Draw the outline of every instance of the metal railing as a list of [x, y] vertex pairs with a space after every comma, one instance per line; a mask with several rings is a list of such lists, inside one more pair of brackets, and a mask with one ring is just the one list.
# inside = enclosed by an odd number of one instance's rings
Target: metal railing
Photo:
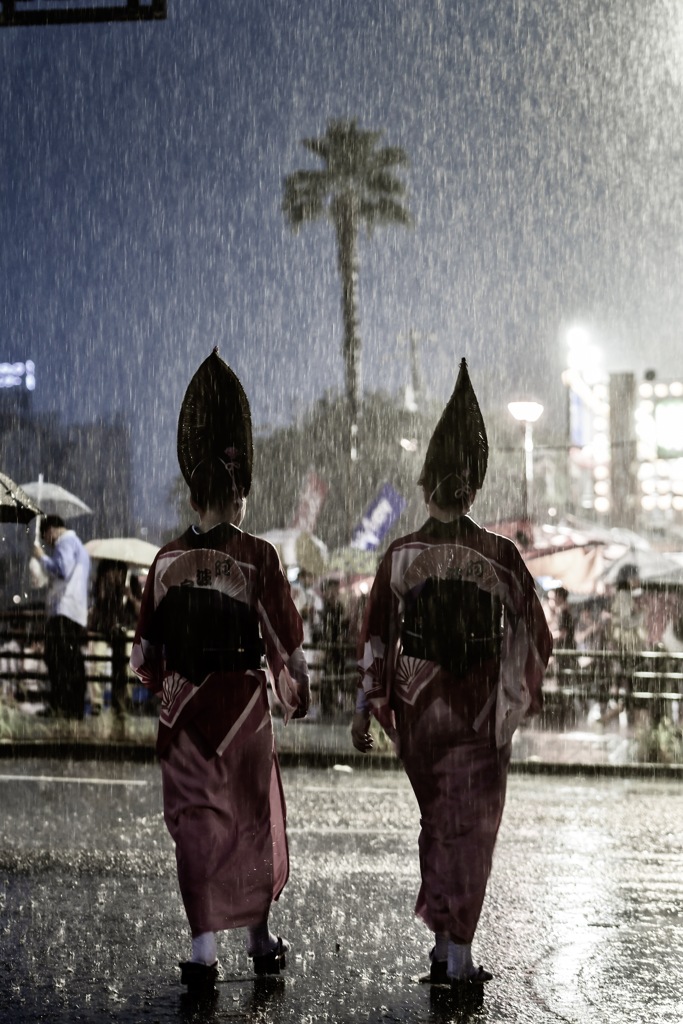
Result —
[[[617, 702], [624, 707], [645, 709], [654, 723], [673, 713], [673, 707], [683, 699], [683, 654], [657, 650], [646, 650], [629, 653], [607, 650], [558, 650], [553, 652], [544, 683], [545, 706], [544, 717], [548, 725], [560, 727], [592, 702], [604, 704]], [[40, 611], [26, 614], [10, 613], [0, 614], [0, 694], [24, 701], [46, 701], [49, 695], [48, 675], [43, 658], [44, 617]], [[121, 710], [142, 706], [147, 700], [147, 693], [128, 667], [134, 631], [121, 628], [109, 637], [88, 631], [84, 652], [88, 683], [103, 684], [114, 709]], [[345, 650], [346, 659], [340, 659], [338, 649], [332, 659], [322, 646], [309, 644], [304, 646], [310, 669], [313, 698], [322, 715], [329, 716], [348, 711], [353, 707], [357, 678], [355, 667], [355, 647], [349, 643]]]
[[[26, 703], [47, 703], [50, 695], [49, 678], [43, 655], [43, 628], [36, 617], [35, 628], [26, 629], [23, 625], [8, 626], [0, 620], [0, 695]], [[109, 636], [90, 630], [85, 635], [83, 649], [87, 684], [100, 684], [103, 689], [103, 702], [122, 712], [146, 703], [149, 697], [129, 668], [133, 631], [120, 629]]]
[[[42, 610], [0, 613], [0, 695], [28, 703], [48, 703], [50, 694], [48, 673], [43, 657], [44, 617]], [[154, 702], [129, 667], [134, 631], [121, 628], [109, 636], [93, 631], [87, 631], [83, 647], [87, 683], [102, 685], [105, 690], [103, 703], [118, 711], [141, 709]], [[304, 648], [309, 664], [313, 699], [323, 716], [330, 717], [350, 710], [353, 706], [357, 681], [355, 666], [355, 645], [347, 645], [344, 652], [346, 656], [345, 664], [341, 665], [338, 650], [334, 651], [335, 657], [329, 660], [329, 652], [317, 645], [305, 644]]]
[[583, 709], [591, 702], [621, 706], [625, 710], [638, 709], [645, 710], [654, 725], [664, 717], [678, 717], [678, 706], [683, 694], [683, 654], [659, 650], [626, 651], [604, 650], [573, 650], [557, 649], [553, 653], [544, 684], [545, 708], [544, 716], [562, 726], [568, 713]]

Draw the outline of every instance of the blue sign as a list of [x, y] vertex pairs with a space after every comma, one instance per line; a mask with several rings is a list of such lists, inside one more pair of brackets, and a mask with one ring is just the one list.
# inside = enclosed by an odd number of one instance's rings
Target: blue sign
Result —
[[385, 535], [398, 520], [407, 503], [406, 499], [389, 484], [384, 484], [375, 498], [365, 511], [361, 521], [352, 532], [351, 546], [358, 549], [367, 551], [376, 549]]

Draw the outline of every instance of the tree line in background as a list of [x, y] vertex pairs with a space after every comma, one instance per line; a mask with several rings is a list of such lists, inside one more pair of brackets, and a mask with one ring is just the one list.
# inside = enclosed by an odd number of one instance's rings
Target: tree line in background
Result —
[[[409, 503], [394, 531], [384, 541], [416, 527], [425, 517], [422, 495], [417, 483], [428, 441], [442, 410], [440, 401], [426, 400], [416, 412], [408, 412], [398, 397], [377, 393], [364, 395], [358, 410], [358, 421], [365, 443], [359, 459], [352, 462], [341, 440], [351, 420], [346, 396], [325, 395], [294, 423], [254, 439], [254, 477], [244, 529], [259, 534], [290, 526], [295, 516], [310, 469], [314, 471], [328, 489], [314, 531], [332, 550], [349, 545], [353, 529], [383, 484], [390, 483]], [[510, 424], [504, 411], [484, 410], [491, 449], [487, 478], [472, 512], [479, 523], [493, 523], [519, 515], [523, 454], [517, 424]], [[181, 475], [173, 483], [171, 498], [176, 510], [179, 532], [195, 519]], [[413, 452], [401, 447], [401, 439], [416, 443]], [[454, 364], [453, 384], [457, 368]]]
[[[416, 491], [419, 451], [409, 452], [400, 446], [401, 439], [418, 439], [424, 431], [428, 417], [423, 413], [408, 413], [396, 399], [383, 394], [365, 395], [355, 415], [365, 441], [361, 459], [352, 461], [342, 439], [350, 427], [351, 415], [346, 397], [327, 394], [318, 401], [294, 423], [254, 439], [253, 481], [244, 528], [255, 534], [289, 526], [294, 518], [309, 473], [312, 469], [328, 489], [314, 532], [332, 549], [346, 545], [366, 506], [383, 483], [389, 483], [406, 496]], [[190, 508], [187, 489], [180, 474], [172, 485], [171, 496], [181, 528], [196, 517]], [[430, 417], [435, 423], [438, 411]]]

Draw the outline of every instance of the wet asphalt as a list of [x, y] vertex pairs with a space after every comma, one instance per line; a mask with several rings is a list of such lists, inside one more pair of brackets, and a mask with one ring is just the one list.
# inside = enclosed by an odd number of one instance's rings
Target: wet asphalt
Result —
[[683, 1017], [683, 788], [677, 780], [511, 775], [507, 806], [474, 954], [495, 976], [479, 1000], [464, 1003], [457, 995], [419, 983], [427, 968], [431, 936], [412, 913], [418, 883], [417, 838], [419, 823], [415, 800], [401, 771], [289, 767], [283, 771], [288, 809], [292, 877], [272, 915], [273, 927], [293, 943], [287, 969], [281, 981], [259, 986], [250, 975], [243, 932], [223, 933], [218, 946], [224, 974], [211, 1005], [189, 1004], [180, 985], [177, 962], [189, 954], [189, 938], [176, 883], [173, 850], [163, 822], [157, 765], [47, 759], [0, 761], [2, 812], [0, 838], [0, 1022], [169, 1022], [173, 1021], [372, 1022], [591, 1022], [679, 1022]]

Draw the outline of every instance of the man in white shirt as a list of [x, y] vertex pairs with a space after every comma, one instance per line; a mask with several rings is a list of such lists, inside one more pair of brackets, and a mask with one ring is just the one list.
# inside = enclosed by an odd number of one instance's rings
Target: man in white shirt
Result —
[[60, 517], [53, 515], [44, 518], [41, 524], [41, 539], [52, 551], [51, 555], [46, 554], [40, 546], [35, 545], [34, 554], [49, 578], [46, 600], [45, 649], [44, 656], [50, 681], [52, 712], [72, 719], [83, 719], [84, 713], [86, 679], [82, 645], [84, 641], [88, 615], [88, 584], [90, 568], [90, 558], [84, 546], [73, 530], [68, 529]]

